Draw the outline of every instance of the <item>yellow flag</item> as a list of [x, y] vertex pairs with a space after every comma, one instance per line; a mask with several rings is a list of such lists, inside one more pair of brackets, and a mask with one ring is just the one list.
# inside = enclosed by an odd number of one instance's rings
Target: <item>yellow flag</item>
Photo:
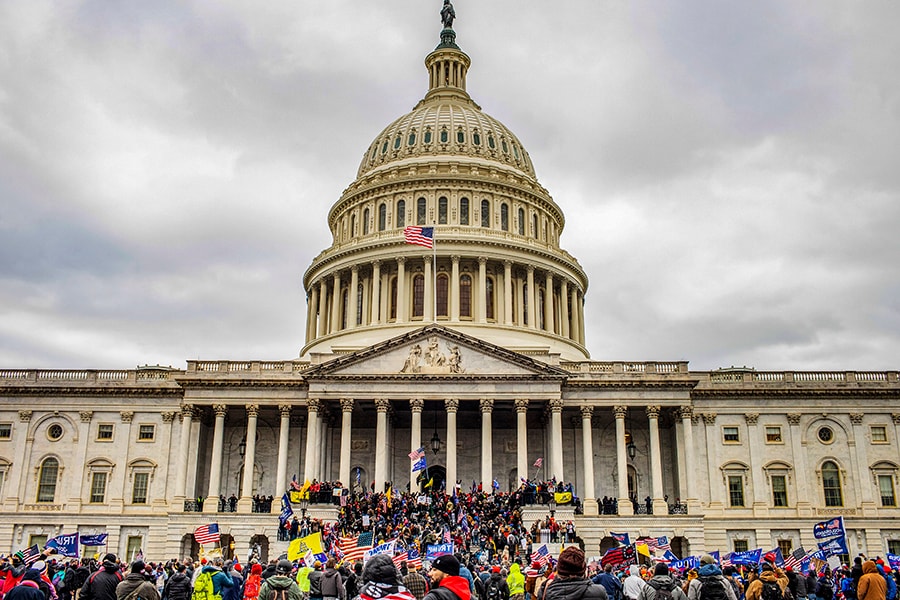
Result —
[[302, 542], [302, 538], [297, 538], [290, 542], [288, 549], [287, 556], [288, 560], [294, 561], [299, 559], [304, 556], [305, 552], [301, 550]]
[[288, 560], [294, 561], [304, 557], [307, 553], [320, 554], [324, 553], [322, 536], [321, 532], [317, 532], [302, 538], [297, 538], [290, 543], [288, 550]]
[[636, 549], [638, 553], [638, 554], [642, 554], [648, 557], [651, 557], [650, 552], [648, 546], [645, 544], [636, 544]]
[[307, 479], [304, 483], [299, 492], [301, 498], [307, 498], [308, 500], [308, 493], [311, 486], [311, 482]]
[[554, 499], [557, 504], [567, 504], [573, 501], [573, 497], [571, 492], [555, 492], [554, 495]]
[[433, 477], [429, 479], [429, 480], [424, 486], [424, 488], [428, 488], [432, 486], [433, 484]]
[[296, 504], [300, 502], [302, 498], [301, 496], [301, 492], [297, 491], [291, 491], [289, 495], [290, 502], [293, 504]]

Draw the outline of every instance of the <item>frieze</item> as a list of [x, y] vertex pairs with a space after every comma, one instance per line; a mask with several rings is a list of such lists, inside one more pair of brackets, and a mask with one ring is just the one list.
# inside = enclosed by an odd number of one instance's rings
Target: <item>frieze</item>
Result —
[[369, 440], [351, 440], [351, 450], [361, 451], [365, 451], [369, 450]]
[[63, 509], [63, 505], [59, 504], [26, 504], [22, 505], [23, 511], [46, 512], [61, 512]]
[[415, 344], [410, 350], [400, 372], [410, 374], [460, 374], [465, 373], [462, 363], [462, 356], [458, 345], [447, 345], [447, 353], [441, 350], [438, 336], [430, 336], [427, 348], [423, 351], [421, 344]]

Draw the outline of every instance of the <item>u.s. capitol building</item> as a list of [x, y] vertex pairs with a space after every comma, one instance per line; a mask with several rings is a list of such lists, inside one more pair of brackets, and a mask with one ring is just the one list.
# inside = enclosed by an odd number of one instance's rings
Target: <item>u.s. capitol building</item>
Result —
[[[575, 525], [593, 555], [609, 530], [670, 536], [677, 554], [762, 547], [813, 548], [812, 523], [843, 514], [851, 553], [900, 553], [900, 511], [897, 494], [900, 459], [900, 383], [897, 372], [761, 372], [748, 368], [693, 372], [687, 362], [591, 361], [585, 345], [583, 305], [589, 279], [577, 260], [558, 245], [565, 222], [563, 211], [538, 181], [529, 153], [511, 130], [481, 110], [465, 87], [470, 58], [457, 46], [453, 29], [446, 27], [437, 48], [425, 58], [429, 89], [413, 110], [392, 122], [365, 148], [356, 178], [332, 207], [327, 221], [334, 240], [306, 270], [307, 327], [298, 359], [264, 361], [189, 360], [185, 369], [147, 367], [129, 371], [1, 369], [0, 377], [0, 552], [14, 551], [62, 533], [109, 533], [108, 550], [130, 557], [139, 547], [147, 557], [166, 558], [191, 552], [195, 526], [214, 521], [239, 553], [257, 542], [268, 555], [285, 544], [277, 541], [279, 498], [291, 478], [341, 481], [350, 487], [405, 488], [411, 477], [409, 451], [425, 446], [431, 475], [443, 481], [514, 489], [523, 476], [571, 481], [585, 506]], [[406, 226], [433, 227], [434, 250], [407, 243], [403, 236]], [[275, 495], [273, 514], [260, 514], [254, 495]], [[219, 495], [239, 497], [235, 512], [220, 512]], [[602, 497], [617, 498], [617, 514], [598, 514]], [[312, 505], [313, 515], [329, 516], [329, 508]]]

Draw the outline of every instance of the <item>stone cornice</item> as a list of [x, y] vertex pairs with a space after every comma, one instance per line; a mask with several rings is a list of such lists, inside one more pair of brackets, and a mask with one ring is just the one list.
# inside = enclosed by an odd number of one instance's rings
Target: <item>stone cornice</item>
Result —
[[298, 377], [288, 380], [257, 379], [233, 378], [225, 376], [220, 378], [213, 378], [207, 377], [192, 379], [183, 379], [179, 378], [178, 382], [184, 390], [195, 388], [220, 387], [240, 387], [246, 389], [262, 388], [267, 389], [276, 388], [298, 390], [304, 390], [308, 387], [306, 380]]
[[801, 387], [790, 387], [776, 388], [766, 387], [754, 388], [744, 387], [746, 388], [723, 390], [695, 389], [692, 394], [693, 400], [716, 400], [739, 399], [747, 396], [780, 398], [793, 396], [795, 397], [830, 398], [838, 397], [843, 398], [895, 398], [900, 400], [900, 388], [896, 387], [892, 388], [830, 387], [817, 388]]
[[666, 389], [693, 390], [696, 384], [696, 380], [675, 380], [655, 377], [651, 379], [642, 378], [625, 380], [621, 379], [586, 380], [578, 379], [569, 379], [564, 386], [563, 391], [569, 390], [590, 389], [600, 388], [607, 389], [662, 388]]
[[29, 386], [17, 386], [0, 386], [0, 395], [19, 396], [36, 396], [40, 397], [53, 396], [76, 396], [80, 397], [89, 396], [122, 396], [129, 397], [152, 396], [157, 397], [161, 396], [182, 397], [184, 390], [180, 387], [133, 387], [79, 386], [43, 386], [39, 385]]

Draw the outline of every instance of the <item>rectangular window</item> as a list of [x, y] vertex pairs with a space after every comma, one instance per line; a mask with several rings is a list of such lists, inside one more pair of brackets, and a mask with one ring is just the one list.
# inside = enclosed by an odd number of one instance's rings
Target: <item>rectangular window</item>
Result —
[[782, 437], [781, 426], [765, 426], [766, 443], [783, 443]]
[[460, 225], [469, 225], [469, 202], [468, 198], [460, 198]]
[[140, 425], [139, 429], [138, 440], [141, 441], [152, 441], [155, 436], [155, 426], [151, 424], [147, 425]]
[[900, 540], [887, 540], [887, 544], [888, 552], [892, 554], [900, 554]]
[[744, 501], [743, 476], [728, 476], [728, 481], [730, 504], [731, 507], [744, 507]]
[[871, 440], [873, 444], [880, 444], [888, 443], [887, 430], [885, 426], [872, 426], [870, 429], [871, 436]]
[[11, 439], [12, 425], [11, 423], [0, 423], [0, 439]]
[[132, 504], [147, 504], [147, 497], [149, 478], [149, 473], [143, 472], [136, 472], [134, 475], [133, 491]]
[[781, 552], [783, 557], [789, 557], [793, 550], [792, 540], [787, 540], [779, 539], [777, 541], [777, 545]]
[[97, 441], [110, 441], [113, 439], [114, 425], [112, 424], [99, 424], [98, 427]]
[[92, 476], [91, 488], [90, 503], [105, 503], [105, 491], [107, 480], [107, 472], [95, 472]]
[[3, 485], [3, 484], [5, 480], [6, 471], [4, 470], [0, 470], [0, 497], [2, 497]]
[[785, 475], [772, 475], [771, 480], [773, 496], [773, 506], [778, 507], [788, 507], [786, 477]]
[[733, 542], [733, 550], [736, 552], [746, 552], [749, 548], [747, 540], [743, 540], [735, 539]]
[[142, 536], [128, 536], [127, 540], [126, 553], [127, 561], [134, 561], [138, 554], [142, 554]]
[[896, 499], [893, 481], [893, 476], [889, 475], [878, 475], [878, 482], [881, 498], [882, 506], [889, 507], [896, 506]]
[[727, 426], [723, 428], [723, 438], [725, 443], [740, 443], [739, 428], [735, 426]]
[[44, 548], [46, 544], [47, 540], [47, 535], [29, 535], [29, 547], [36, 545], [40, 548]]

